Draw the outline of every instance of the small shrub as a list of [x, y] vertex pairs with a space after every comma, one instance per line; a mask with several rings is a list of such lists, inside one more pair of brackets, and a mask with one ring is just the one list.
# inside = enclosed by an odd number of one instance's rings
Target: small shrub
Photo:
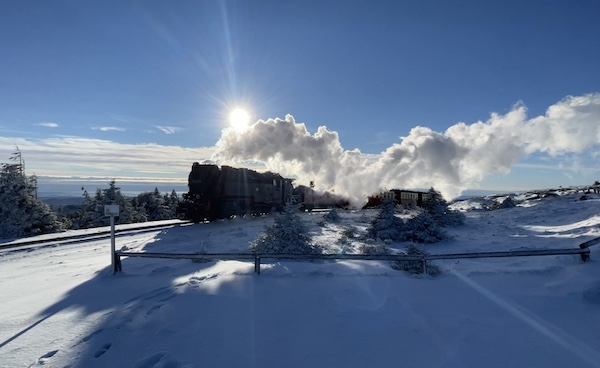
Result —
[[502, 201], [503, 202], [499, 204], [498, 208], [501, 209], [511, 208], [516, 207], [516, 203], [515, 202], [511, 196], [508, 196], [507, 198]]
[[346, 226], [342, 232], [342, 235], [345, 237], [352, 239], [352, 238], [356, 238], [358, 234], [358, 229], [354, 226]]
[[320, 247], [311, 244], [311, 237], [304, 223], [298, 214], [298, 209], [295, 205], [287, 204], [282, 214], [276, 216], [273, 225], [267, 227], [264, 232], [251, 242], [249, 248], [252, 252], [259, 253], [285, 253], [308, 254], [320, 253]]
[[323, 219], [328, 222], [336, 223], [340, 221], [341, 219], [341, 217], [338, 212], [336, 208], [332, 208], [328, 213], [323, 216]]
[[364, 243], [359, 246], [359, 253], [367, 255], [372, 255], [389, 254], [389, 249], [385, 243], [377, 242], [371, 242], [367, 243]]
[[369, 223], [370, 221], [367, 215], [363, 212], [360, 217], [358, 221], [361, 223]]
[[[392, 262], [391, 266], [393, 269], [405, 271], [411, 274], [422, 274], [425, 272], [424, 265], [422, 260], [400, 260]], [[414, 245], [410, 245], [406, 251], [406, 256], [420, 256], [418, 257], [426, 256], [428, 253]], [[437, 276], [441, 274], [441, 269], [436, 265], [428, 261], [427, 268], [427, 274], [431, 276]]]
[[342, 254], [350, 254], [354, 252], [354, 249], [350, 241], [347, 240], [343, 241], [340, 238], [340, 246], [339, 253]]

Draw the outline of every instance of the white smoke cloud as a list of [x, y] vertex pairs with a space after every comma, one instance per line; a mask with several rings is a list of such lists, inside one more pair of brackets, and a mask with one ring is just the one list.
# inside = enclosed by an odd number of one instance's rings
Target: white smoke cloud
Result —
[[446, 198], [454, 198], [467, 188], [475, 186], [488, 175], [508, 172], [515, 163], [532, 153], [540, 152], [555, 156], [581, 152], [600, 143], [600, 94], [591, 94], [582, 96], [569, 97], [549, 107], [545, 115], [527, 119], [527, 108], [522, 104], [518, 104], [506, 115], [494, 114], [485, 122], [480, 121], [472, 124], [458, 123], [441, 133], [422, 126], [411, 129], [410, 134], [388, 148], [375, 160], [363, 160], [364, 155], [358, 150], [344, 150], [337, 133], [321, 126], [314, 135], [310, 134], [303, 123], [297, 123], [290, 114], [284, 120], [278, 119], [260, 120], [241, 132], [231, 129], [225, 129], [216, 145], [218, 151], [213, 158], [216, 162], [233, 164], [251, 160], [263, 161], [269, 170], [297, 177], [299, 182], [305, 184], [314, 179], [317, 189], [331, 190], [349, 197], [357, 204], [362, 203], [367, 195], [375, 192], [382, 188], [426, 188], [432, 186], [441, 191]]

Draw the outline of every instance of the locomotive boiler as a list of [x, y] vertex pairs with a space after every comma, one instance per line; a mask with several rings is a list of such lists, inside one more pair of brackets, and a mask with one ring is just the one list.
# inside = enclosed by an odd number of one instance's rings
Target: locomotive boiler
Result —
[[183, 199], [178, 208], [178, 212], [182, 218], [200, 222], [206, 220], [211, 221], [217, 219], [230, 218], [234, 216], [266, 214], [274, 210], [281, 211], [287, 202], [293, 201], [293, 188], [291, 180], [284, 178], [278, 174], [269, 172], [261, 173], [247, 168], [235, 168], [228, 166], [219, 166], [212, 164], [202, 164], [194, 162], [188, 178], [188, 185], [189, 191], [183, 195]]

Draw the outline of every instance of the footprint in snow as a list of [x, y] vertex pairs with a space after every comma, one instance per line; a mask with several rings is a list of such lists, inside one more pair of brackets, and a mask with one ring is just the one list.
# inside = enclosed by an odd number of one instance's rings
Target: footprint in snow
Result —
[[54, 351], [50, 351], [38, 358], [38, 364], [43, 365], [47, 363], [49, 359], [53, 357], [59, 350], [52, 350]]
[[133, 368], [153, 368], [166, 367], [175, 368], [188, 367], [183, 365], [179, 362], [171, 358], [168, 353], [164, 352], [159, 352], [142, 359], [138, 361], [134, 364]]
[[218, 277], [218, 274], [210, 274], [212, 275], [200, 276], [194, 276], [189, 279], [188, 283], [192, 285], [202, 283], [209, 280], [214, 279]]
[[94, 355], [94, 357], [97, 358], [101, 356], [107, 352], [110, 348], [113, 345], [110, 343], [105, 343]]
[[159, 310], [162, 306], [162, 304], [160, 305], [156, 305], [152, 307], [147, 311], [145, 315], [148, 316]]
[[103, 332], [103, 329], [99, 329], [95, 331], [81, 339], [81, 340], [71, 347], [75, 347], [81, 344], [82, 343], [88, 342], [90, 340], [95, 336]]

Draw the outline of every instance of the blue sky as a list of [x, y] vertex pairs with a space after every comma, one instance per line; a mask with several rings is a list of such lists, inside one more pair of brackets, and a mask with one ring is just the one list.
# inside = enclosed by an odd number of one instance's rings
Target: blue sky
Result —
[[[458, 123], [488, 122], [492, 113], [504, 115], [524, 104], [528, 120], [546, 114], [547, 109], [568, 97], [600, 93], [600, 32], [599, 1], [218, 1], [0, 1], [0, 154], [5, 162], [16, 143], [23, 152], [28, 170], [44, 176], [114, 177], [171, 180], [185, 180], [191, 162], [209, 158], [228, 123], [228, 112], [241, 105], [256, 119], [283, 118], [289, 113], [313, 135], [321, 125], [336, 133], [344, 150], [357, 149], [371, 159], [411, 134], [412, 127], [423, 126], [441, 134]], [[487, 171], [480, 180], [467, 180], [463, 185], [512, 189], [591, 183], [600, 178], [598, 166], [600, 132], [590, 131], [599, 138], [578, 150], [529, 150], [502, 172]], [[599, 110], [592, 101], [592, 115]]]

